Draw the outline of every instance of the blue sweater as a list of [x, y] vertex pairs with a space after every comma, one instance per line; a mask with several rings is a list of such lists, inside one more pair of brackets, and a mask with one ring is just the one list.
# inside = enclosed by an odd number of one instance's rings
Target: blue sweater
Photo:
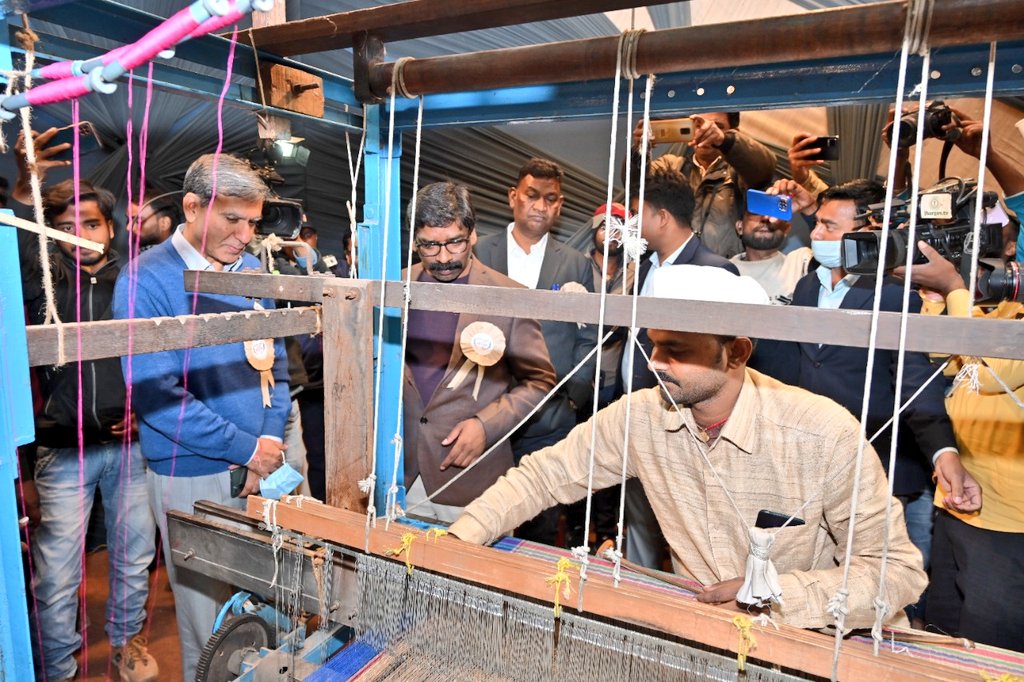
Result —
[[[125, 377], [132, 385], [132, 403], [137, 414], [142, 451], [151, 469], [158, 474], [189, 477], [225, 472], [230, 464], [246, 465], [253, 453], [260, 435], [282, 437], [291, 406], [288, 383], [287, 359], [282, 339], [275, 340], [275, 362], [272, 370], [275, 381], [270, 408], [263, 408], [259, 374], [246, 360], [242, 342], [152, 353], [121, 358]], [[183, 290], [183, 273], [187, 266], [170, 239], [139, 255], [137, 286], [132, 318], [192, 315], [193, 294]], [[216, 313], [254, 309], [251, 301], [243, 297], [199, 293], [195, 314]], [[129, 318], [129, 283], [127, 266], [117, 281], [114, 296], [114, 317], [120, 319]], [[244, 268], [259, 268], [259, 262], [252, 256], [244, 253]], [[263, 300], [264, 308], [273, 308], [273, 301]]]

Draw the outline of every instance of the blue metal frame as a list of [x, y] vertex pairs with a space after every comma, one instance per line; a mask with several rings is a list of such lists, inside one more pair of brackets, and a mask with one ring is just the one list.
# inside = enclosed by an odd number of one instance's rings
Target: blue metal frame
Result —
[[[24, 314], [16, 232], [14, 227], [0, 226], [0, 584], [3, 588], [0, 592], [0, 679], [13, 681], [34, 679], [29, 631], [25, 581], [19, 528], [16, 490], [18, 474], [17, 447], [32, 442], [35, 438]], [[0, 69], [11, 70], [9, 49], [0, 48]]]
[[[816, 60], [658, 75], [651, 104], [652, 116], [678, 115], [692, 112], [796, 107], [894, 100], [898, 74], [899, 53], [836, 60]], [[425, 96], [424, 104], [424, 126], [460, 126], [532, 121], [608, 118], [614, 82], [607, 80], [489, 90]], [[935, 49], [931, 55], [931, 73], [940, 74], [929, 82], [929, 94], [935, 98], [950, 96], [980, 96], [984, 94], [989, 49], [987, 45]], [[1024, 95], [1024, 41], [1000, 42], [997, 53], [995, 92], [1001, 95]], [[415, 129], [417, 101], [404, 99], [396, 102], [396, 129]], [[909, 59], [907, 86], [912, 88], [920, 71], [920, 57]], [[634, 111], [642, 111], [641, 87], [635, 88]], [[619, 112], [626, 113], [627, 102], [624, 90]]]
[[[387, 128], [381, 126], [382, 105], [368, 105], [364, 110], [366, 133], [364, 167], [364, 220], [357, 227], [359, 277], [365, 279], [400, 280], [403, 263], [401, 249], [401, 197], [400, 190], [401, 134], [396, 132], [391, 159], [387, 157]], [[403, 379], [403, 360], [401, 356], [401, 309], [387, 307], [384, 318], [384, 341], [380, 357], [375, 357], [375, 370], [379, 364], [382, 370], [376, 449], [376, 470], [377, 480], [374, 503], [379, 514], [386, 513], [386, 498], [395, 466], [393, 437], [395, 423], [400, 425], [401, 407], [397, 399], [400, 383]], [[403, 456], [401, 451], [398, 455], [399, 486], [398, 503], [404, 507], [405, 498]], [[386, 212], [386, 189], [389, 166], [391, 171], [391, 210]], [[389, 221], [389, 241], [384, 243], [384, 219]], [[375, 309], [375, 354], [376, 349], [378, 309]], [[387, 270], [383, 271], [385, 248], [387, 252]]]

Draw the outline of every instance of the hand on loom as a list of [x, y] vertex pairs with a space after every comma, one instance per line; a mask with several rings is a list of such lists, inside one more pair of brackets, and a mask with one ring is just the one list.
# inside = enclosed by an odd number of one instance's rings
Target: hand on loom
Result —
[[442, 446], [447, 447], [451, 446], [451, 450], [440, 466], [440, 470], [445, 471], [449, 466], [466, 467], [482, 454], [486, 446], [486, 434], [482, 423], [477, 417], [473, 417], [457, 424], [442, 442]]
[[718, 604], [726, 604], [730, 603], [738, 608], [736, 601], [736, 596], [744, 581], [742, 577], [738, 577], [733, 579], [724, 581], [704, 587], [702, 592], [699, 592], [696, 596], [697, 600], [703, 603]]

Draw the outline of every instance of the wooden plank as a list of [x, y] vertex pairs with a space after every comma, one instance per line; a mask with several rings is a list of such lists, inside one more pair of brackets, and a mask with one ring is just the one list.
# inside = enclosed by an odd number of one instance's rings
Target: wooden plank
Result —
[[[866, 311], [830, 310], [793, 306], [766, 306], [643, 298], [637, 302], [637, 323], [639, 327], [711, 333], [859, 347], [868, 346], [871, 314]], [[415, 309], [493, 314], [499, 310], [514, 316], [595, 324], [599, 317], [600, 295], [419, 282], [411, 283], [411, 307]], [[911, 315], [908, 323], [907, 348], [915, 351], [1024, 359], [1024, 326], [1017, 321], [961, 318], [941, 316]], [[285, 298], [292, 300], [316, 300], [315, 293], [330, 279], [311, 277], [281, 277], [270, 275], [203, 272], [198, 279], [200, 290], [216, 293]], [[605, 321], [608, 326], [630, 326], [632, 297], [608, 296]], [[877, 348], [898, 349], [900, 314], [880, 313]], [[402, 282], [386, 282], [385, 305], [400, 307], [404, 298]]]
[[[261, 338], [276, 338], [288, 335], [316, 333], [320, 327], [319, 310], [310, 306], [286, 309], [124, 320], [64, 324], [65, 357], [68, 361], [79, 360], [78, 347], [80, 339], [82, 360], [157, 352], [185, 348], [216, 345]], [[58, 364], [58, 334], [55, 325], [33, 325], [26, 328], [30, 366], [46, 366]]]
[[324, 286], [329, 282], [333, 284], [341, 283], [362, 290], [368, 281], [336, 278], [320, 276], [286, 276], [266, 274], [254, 272], [219, 272], [211, 271], [186, 271], [184, 282], [185, 290], [190, 292], [197, 291], [218, 294], [277, 299], [298, 302], [322, 303]]
[[351, 280], [334, 279], [323, 285], [323, 316], [324, 326], [323, 351], [325, 398], [325, 441], [327, 502], [333, 506], [348, 510], [365, 511], [368, 500], [354, 483], [373, 469], [369, 456], [373, 443], [373, 300], [369, 283], [356, 281], [357, 286], [352, 286]]
[[[564, 0], [560, 2], [536, 0], [409, 0], [379, 6], [294, 21], [279, 25], [252, 29], [251, 35], [257, 47], [282, 56], [297, 55], [352, 47], [354, 34], [369, 33], [389, 42], [576, 16], [634, 7], [636, 3], [625, 0]], [[651, 0], [647, 5], [666, 4], [674, 0]]]
[[[610, 577], [590, 574], [584, 589], [583, 613], [646, 626], [687, 640], [736, 652], [738, 640], [730, 609], [699, 603], [682, 595], [652, 594], [640, 586], [623, 584], [616, 588]], [[448, 536], [427, 543], [420, 532], [412, 547], [413, 566], [550, 604], [554, 594], [545, 580], [554, 573], [554, 566], [543, 561], [470, 544]], [[410, 529], [397, 523], [385, 530], [382, 519], [366, 535], [365, 516], [307, 501], [298, 501], [285, 497], [276, 509], [276, 522], [284, 528], [362, 551], [368, 542], [368, 554], [384, 557], [387, 551], [401, 545], [401, 536]], [[756, 647], [750, 658], [828, 678], [831, 673], [833, 637], [780, 624], [779, 629], [755, 626]], [[883, 679], [897, 681], [975, 679], [971, 675], [947, 666], [900, 656], [884, 651], [876, 658], [869, 647], [852, 642], [844, 644], [838, 677], [843, 680]], [[265, 499], [253, 496], [248, 498], [247, 513], [251, 518], [262, 519]], [[576, 606], [579, 577], [572, 582], [573, 596], [565, 608]]]
[[325, 103], [322, 78], [298, 69], [275, 63], [263, 63], [260, 65], [264, 99], [270, 106], [323, 119]]

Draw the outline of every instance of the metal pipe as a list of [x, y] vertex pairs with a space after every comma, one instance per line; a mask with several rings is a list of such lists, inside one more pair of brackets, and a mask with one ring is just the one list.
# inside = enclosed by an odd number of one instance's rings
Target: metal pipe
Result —
[[[907, 4], [900, 0], [763, 19], [649, 32], [640, 37], [636, 53], [636, 69], [641, 73], [666, 73], [895, 52], [902, 46]], [[615, 36], [412, 60], [404, 65], [405, 90], [416, 95], [606, 79], [614, 77], [619, 38]], [[936, 0], [927, 44], [933, 47], [973, 44], [1020, 38], [1024, 33], [1024, 3], [1019, 0]], [[394, 63], [384, 61], [370, 66], [369, 87], [374, 96], [385, 97], [392, 82]]]

